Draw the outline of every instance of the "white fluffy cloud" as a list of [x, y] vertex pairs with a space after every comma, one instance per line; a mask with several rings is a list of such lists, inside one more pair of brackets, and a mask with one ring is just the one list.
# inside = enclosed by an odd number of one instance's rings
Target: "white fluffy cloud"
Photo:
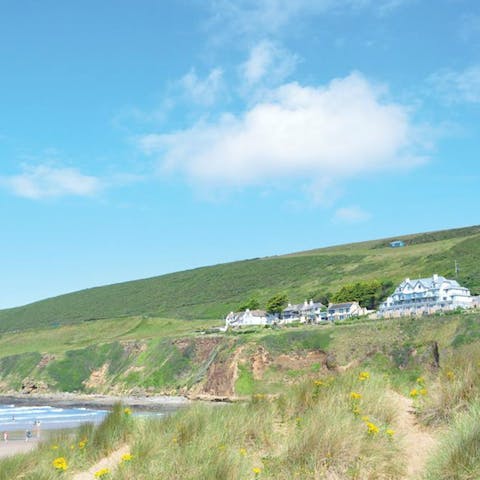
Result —
[[183, 76], [180, 83], [188, 96], [196, 103], [203, 105], [210, 105], [214, 103], [223, 85], [223, 70], [219, 68], [214, 68], [208, 75], [207, 77], [203, 78], [198, 77], [194, 69], [190, 70], [190, 72]]
[[428, 81], [443, 99], [450, 103], [465, 102], [476, 103], [480, 103], [480, 65], [473, 65], [462, 71], [445, 70], [435, 73], [429, 77]]
[[279, 31], [288, 24], [302, 16], [320, 15], [333, 11], [337, 12], [342, 11], [360, 11], [368, 9], [380, 15], [386, 14], [412, 0], [210, 0], [209, 5], [212, 12], [212, 23], [216, 31], [219, 24], [223, 30], [228, 29], [231, 34], [240, 33], [241, 35], [250, 34], [256, 36], [274, 33]]
[[298, 61], [298, 57], [277, 46], [269, 41], [263, 41], [251, 49], [249, 57], [245, 63], [241, 66], [241, 70], [247, 84], [252, 85], [256, 84], [263, 80], [267, 77], [267, 80], [274, 82], [282, 81], [292, 73]]
[[1, 183], [14, 193], [15, 195], [32, 199], [39, 199], [52, 197], [71, 196], [90, 196], [98, 192], [102, 187], [101, 181], [96, 177], [84, 175], [74, 168], [57, 168], [45, 165], [25, 167], [21, 174], [0, 178]]
[[265, 99], [240, 115], [225, 114], [214, 122], [199, 122], [188, 129], [164, 134], [148, 134], [139, 138], [139, 144], [145, 153], [158, 155], [162, 169], [183, 174], [196, 183], [225, 186], [247, 186], [282, 180], [290, 184], [301, 179], [308, 179], [313, 184], [330, 184], [342, 179], [387, 169], [396, 170], [415, 166], [424, 160], [416, 154], [415, 130], [406, 107], [383, 99], [382, 91], [357, 72], [344, 78], [336, 79], [325, 86], [312, 87], [291, 83], [269, 91]]

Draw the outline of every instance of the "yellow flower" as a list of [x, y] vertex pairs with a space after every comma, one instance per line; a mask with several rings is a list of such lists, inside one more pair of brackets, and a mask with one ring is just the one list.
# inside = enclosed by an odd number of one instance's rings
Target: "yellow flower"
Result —
[[68, 465], [66, 459], [63, 457], [57, 457], [59, 458], [55, 458], [52, 463], [53, 466], [56, 470], [65, 471], [68, 469]]
[[421, 377], [418, 377], [416, 381], [420, 386], [424, 386], [425, 385], [425, 381], [424, 377], [420, 376]]
[[80, 449], [84, 449], [86, 445], [87, 441], [85, 440], [83, 440], [78, 443], [78, 448]]
[[247, 450], [244, 448], [240, 448], [240, 450], [239, 451], [242, 456], [246, 456], [247, 454]]
[[125, 453], [127, 454], [123, 454], [121, 458], [122, 462], [127, 462], [131, 461], [133, 457], [134, 456], [129, 453]]
[[419, 393], [417, 389], [415, 388], [410, 391], [410, 396], [413, 398], [417, 396], [418, 396]]
[[446, 372], [446, 375], [447, 379], [451, 381], [454, 380], [455, 376], [455, 375], [453, 371], [450, 370]]
[[368, 433], [374, 435], [378, 433], [379, 431], [379, 430], [378, 426], [377, 426], [371, 422], [367, 422], [366, 424], [368, 431]]
[[369, 420], [370, 420], [368, 416], [364, 415], [366, 416], [362, 416], [361, 419], [361, 420], [365, 422], [369, 422]]
[[428, 392], [426, 388], [423, 388], [419, 390], [420, 395], [424, 395], [423, 396], [427, 395]]
[[358, 406], [356, 406], [352, 409], [352, 413], [357, 416], [360, 415], [361, 412]]
[[390, 437], [393, 437], [394, 433], [395, 433], [393, 429], [388, 429], [384, 432]]
[[352, 391], [350, 394], [350, 398], [353, 400], [358, 400], [363, 396], [359, 393], [355, 392]]
[[255, 475], [257, 476], [261, 473], [261, 469], [258, 467], [254, 467], [252, 470]]
[[321, 386], [325, 385], [324, 381], [320, 380], [315, 380], [314, 383], [314, 385], [318, 387]]
[[102, 478], [110, 474], [110, 470], [107, 468], [103, 468], [95, 473], [94, 476], [96, 478]]
[[128, 416], [132, 414], [132, 410], [128, 407], [127, 406], [124, 410], [124, 414]]
[[52, 445], [51, 448], [53, 450], [58, 450], [59, 446], [58, 448], [58, 445]]
[[369, 372], [365, 371], [361, 371], [363, 372], [360, 372], [358, 378], [360, 381], [364, 381], [370, 378], [370, 376]]

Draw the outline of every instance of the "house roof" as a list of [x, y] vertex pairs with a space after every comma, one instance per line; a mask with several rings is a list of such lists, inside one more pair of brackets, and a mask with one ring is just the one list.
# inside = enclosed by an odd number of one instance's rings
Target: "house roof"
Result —
[[434, 288], [441, 285], [443, 283], [449, 283], [453, 287], [461, 287], [457, 281], [455, 280], [446, 279], [444, 276], [435, 275], [427, 278], [411, 279], [405, 279], [400, 285], [400, 287], [407, 284], [414, 285], [420, 283], [426, 288]]
[[311, 302], [313, 303], [309, 303], [301, 305], [301, 308], [306, 310], [320, 308], [324, 307], [324, 305], [320, 302]]
[[328, 308], [330, 309], [345, 308], [349, 307], [358, 302], [346, 302], [344, 303], [330, 304]]
[[290, 304], [283, 310], [284, 312], [287, 311], [287, 312], [292, 311], [299, 311], [303, 305], [301, 304]]

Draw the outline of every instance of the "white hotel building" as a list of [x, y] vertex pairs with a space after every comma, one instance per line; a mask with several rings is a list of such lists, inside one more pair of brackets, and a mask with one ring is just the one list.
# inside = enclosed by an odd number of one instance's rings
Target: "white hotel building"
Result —
[[392, 317], [434, 313], [438, 311], [453, 310], [457, 308], [471, 308], [473, 305], [473, 298], [467, 288], [460, 286], [456, 280], [451, 280], [436, 274], [429, 278], [416, 279], [412, 280], [408, 278], [401, 283], [395, 290], [393, 294], [386, 299], [380, 306], [378, 315], [384, 317]]

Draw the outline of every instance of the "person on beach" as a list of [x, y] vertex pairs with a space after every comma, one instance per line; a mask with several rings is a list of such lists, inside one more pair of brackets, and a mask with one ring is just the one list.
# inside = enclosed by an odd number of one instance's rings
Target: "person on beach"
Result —
[[7, 442], [8, 440], [8, 432], [5, 431], [3, 434], [3, 438], [4, 442]]
[[40, 439], [40, 429], [41, 421], [36, 419], [35, 418], [34, 425], [36, 433], [36, 438]]
[[32, 434], [30, 430], [26, 430], [25, 439], [26, 442], [28, 442], [32, 436]]

